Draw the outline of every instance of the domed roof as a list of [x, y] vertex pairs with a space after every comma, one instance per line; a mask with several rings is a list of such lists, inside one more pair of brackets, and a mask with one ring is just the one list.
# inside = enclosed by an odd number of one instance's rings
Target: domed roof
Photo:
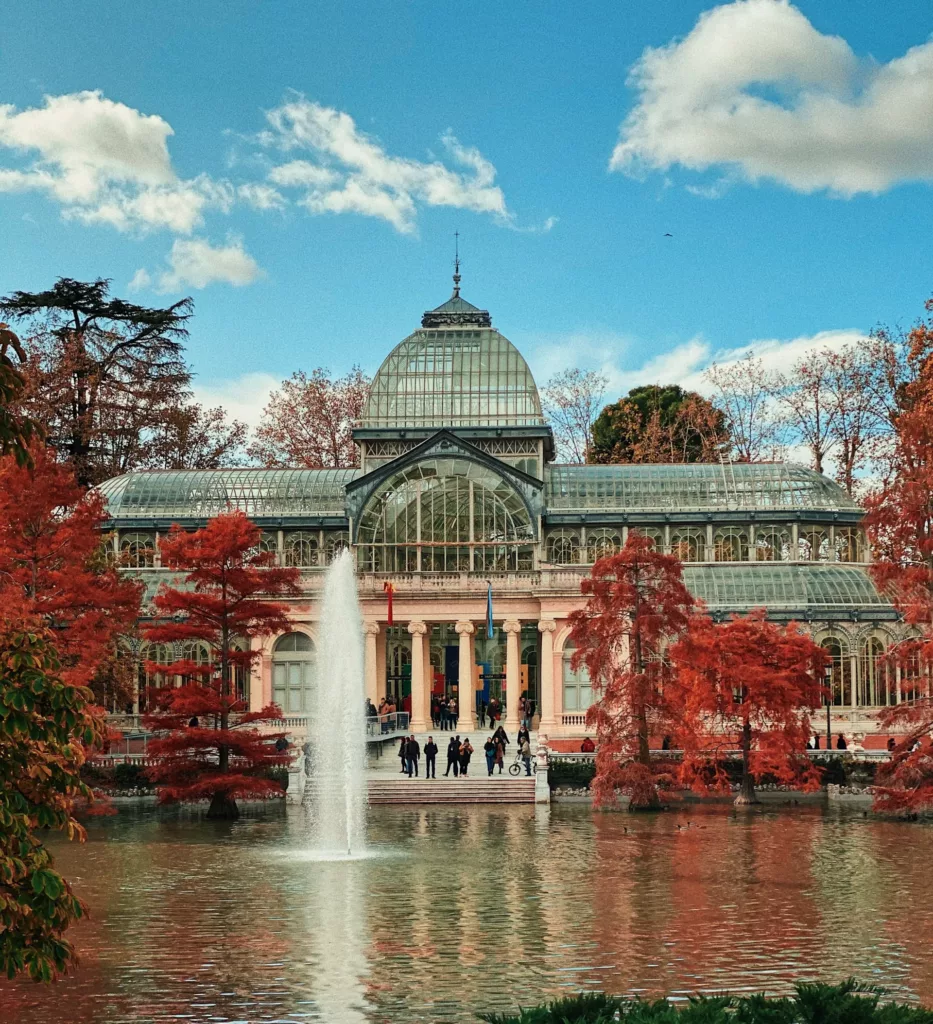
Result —
[[478, 426], [542, 426], [544, 422], [538, 391], [528, 365], [513, 344], [491, 325], [490, 314], [463, 299], [459, 293], [459, 274], [455, 274], [452, 298], [437, 308], [424, 313], [421, 329], [408, 336], [390, 353], [377, 372], [359, 425], [364, 428], [432, 428]]

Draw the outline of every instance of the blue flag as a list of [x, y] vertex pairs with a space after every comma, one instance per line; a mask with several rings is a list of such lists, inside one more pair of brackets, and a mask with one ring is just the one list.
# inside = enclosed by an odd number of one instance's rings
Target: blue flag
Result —
[[487, 581], [487, 621], [486, 625], [487, 629], [487, 638], [491, 640], [494, 636], [493, 611], [492, 594], [491, 582]]

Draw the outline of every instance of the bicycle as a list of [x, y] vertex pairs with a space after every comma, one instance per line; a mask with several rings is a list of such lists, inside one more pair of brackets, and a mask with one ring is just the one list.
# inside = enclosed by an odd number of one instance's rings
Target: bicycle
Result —
[[[524, 769], [524, 762], [519, 751], [516, 751], [516, 756], [514, 761], [509, 767], [508, 771], [511, 776], [516, 777], [522, 774]], [[537, 773], [537, 759], [532, 754], [530, 766], [532, 775]]]

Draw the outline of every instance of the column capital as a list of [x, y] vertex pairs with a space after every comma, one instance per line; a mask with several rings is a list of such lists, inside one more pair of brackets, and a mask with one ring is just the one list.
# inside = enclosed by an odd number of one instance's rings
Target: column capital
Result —
[[362, 630], [365, 635], [377, 635], [380, 631], [380, 627], [378, 622], [371, 621], [363, 622]]
[[470, 621], [458, 621], [455, 625], [456, 633], [460, 635], [469, 635], [475, 633], [475, 625]]
[[407, 628], [409, 633], [413, 636], [421, 636], [426, 634], [427, 630], [427, 626], [425, 622], [421, 621], [413, 621], [409, 623]]
[[520, 634], [521, 630], [521, 621], [514, 619], [510, 619], [503, 622], [503, 629], [506, 634]]
[[538, 622], [538, 630], [542, 633], [552, 633], [556, 631], [556, 622], [552, 619], [545, 619]]

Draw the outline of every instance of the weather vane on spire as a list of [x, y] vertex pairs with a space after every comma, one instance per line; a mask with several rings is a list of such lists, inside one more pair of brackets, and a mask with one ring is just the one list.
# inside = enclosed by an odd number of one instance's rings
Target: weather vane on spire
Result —
[[460, 292], [460, 285], [461, 277], [460, 272], [459, 249], [459, 231], [455, 231], [455, 271], [453, 277], [454, 284], [453, 297], [458, 299]]

